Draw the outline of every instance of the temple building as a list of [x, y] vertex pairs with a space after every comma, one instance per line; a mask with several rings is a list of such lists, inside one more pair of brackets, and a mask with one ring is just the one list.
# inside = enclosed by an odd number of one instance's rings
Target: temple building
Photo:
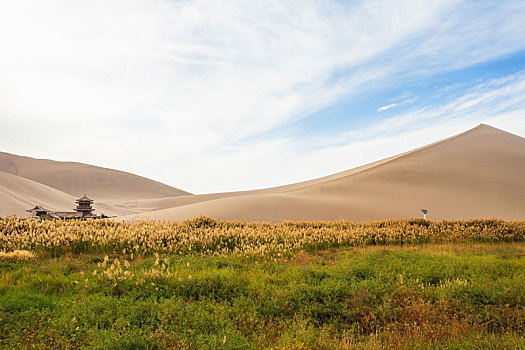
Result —
[[49, 210], [39, 205], [35, 205], [35, 207], [30, 209], [26, 210], [27, 212], [31, 213], [31, 217], [36, 218], [40, 218], [40, 216], [44, 215], [48, 215], [49, 211]]
[[42, 216], [46, 216], [57, 219], [74, 219], [72, 218], [84, 219], [89, 218], [96, 219], [102, 217], [93, 213], [94, 210], [92, 206], [93, 202], [94, 203], [93, 199], [88, 198], [85, 193], [84, 196], [76, 200], [77, 206], [74, 211], [53, 211], [45, 208], [40, 205], [37, 205], [33, 208], [26, 210], [27, 212], [31, 213], [31, 217], [36, 218], [41, 218]]
[[76, 208], [76, 212], [81, 213], [82, 213], [82, 218], [92, 217], [96, 216], [93, 213], [94, 210], [91, 205], [94, 201], [90, 199], [84, 194], [85, 195], [81, 198], [77, 199], [76, 202], [78, 204]]

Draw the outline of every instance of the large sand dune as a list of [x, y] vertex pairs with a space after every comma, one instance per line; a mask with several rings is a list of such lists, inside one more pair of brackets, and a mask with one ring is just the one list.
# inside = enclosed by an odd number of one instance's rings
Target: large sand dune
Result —
[[276, 221], [290, 219], [313, 220], [344, 219], [359, 221], [393, 218], [421, 217], [420, 209], [425, 208], [429, 210], [431, 219], [456, 219], [486, 217], [496, 217], [508, 219], [525, 219], [525, 139], [485, 125], [481, 125], [469, 131], [434, 144], [392, 158], [328, 177], [273, 189], [218, 195], [205, 195], [199, 203], [199, 198], [185, 199], [181, 197], [176, 207], [127, 216], [122, 219], [131, 220], [144, 219], [179, 220], [201, 215], [208, 215], [216, 218]]
[[181, 220], [203, 215], [219, 218], [263, 221], [348, 219], [358, 221], [421, 216], [420, 209], [427, 208], [432, 219], [455, 219], [485, 217], [499, 217], [507, 219], [525, 219], [525, 139], [485, 125], [481, 125], [460, 135], [396, 156], [353, 169], [318, 179], [260, 190], [194, 195], [142, 177], [119, 171], [75, 163], [35, 159], [0, 152], [0, 215], [26, 215], [25, 209], [38, 204], [57, 210], [71, 210], [74, 206], [74, 198], [86, 193], [96, 200], [95, 207], [98, 213], [117, 215], [124, 220], [153, 219], [166, 220]]
[[98, 201], [120, 201], [189, 195], [189, 193], [149, 179], [125, 172], [74, 162], [64, 162], [26, 157], [0, 152], [0, 171], [27, 178], [69, 194], [77, 198], [85, 193]]
[[57, 210], [72, 210], [75, 204], [75, 198], [65, 193], [50, 187], [25, 178], [3, 172], [0, 172], [0, 216], [12, 215], [23, 216], [29, 215], [25, 210], [30, 208], [38, 204], [50, 209]]
[[[18, 216], [27, 216], [31, 215], [25, 210], [35, 206], [40, 205], [48, 209], [56, 211], [74, 211], [76, 198], [66, 193], [38, 182], [15, 175], [3, 172], [0, 172], [0, 217], [13, 215]], [[95, 213], [109, 215], [107, 216], [125, 215], [131, 213], [128, 211], [122, 211], [109, 205], [94, 203]], [[137, 211], [130, 211], [135, 214]]]
[[173, 197], [119, 201], [106, 201], [100, 205], [114, 212], [120, 213], [122, 215], [148, 212], [177, 207], [214, 200], [225, 198], [267, 194], [277, 194], [286, 192], [312, 185], [344, 177], [359, 172], [401, 156], [403, 155], [399, 155], [394, 157], [389, 158], [331, 175], [301, 182], [284, 185], [270, 188], [242, 191], [215, 193], [192, 195], [185, 195]]

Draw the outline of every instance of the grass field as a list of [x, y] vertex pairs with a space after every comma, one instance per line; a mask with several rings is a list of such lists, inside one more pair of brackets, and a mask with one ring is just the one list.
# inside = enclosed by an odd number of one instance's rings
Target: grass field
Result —
[[382, 222], [365, 224], [325, 223], [250, 224], [218, 222], [204, 217], [180, 224], [159, 223], [67, 222], [0, 218], [0, 346], [4, 348], [186, 349], [217, 348], [242, 349], [301, 349], [380, 348], [403, 349], [452, 348], [525, 349], [525, 223], [490, 220], [432, 223], [419, 220]]

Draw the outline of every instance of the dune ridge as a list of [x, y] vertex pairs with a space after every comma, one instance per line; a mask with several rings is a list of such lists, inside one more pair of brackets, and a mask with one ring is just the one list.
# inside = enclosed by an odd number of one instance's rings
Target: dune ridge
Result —
[[37, 182], [4, 172], [0, 172], [0, 216], [12, 215], [21, 216], [27, 216], [28, 214], [25, 210], [30, 208], [37, 204], [53, 210], [72, 210], [75, 203], [73, 197], [63, 192]]
[[[40, 205], [50, 210], [59, 211], [73, 211], [76, 206], [75, 201], [77, 198], [59, 190], [26, 178], [3, 172], [0, 172], [0, 217], [5, 216], [30, 216], [26, 210], [36, 205]], [[96, 213], [110, 216], [125, 215], [131, 213], [128, 211], [122, 211], [109, 205], [95, 203], [93, 206]]]
[[99, 213], [116, 216], [118, 220], [184, 220], [203, 214], [221, 219], [259, 221], [304, 220], [325, 220], [344, 219], [356, 221], [419, 217], [423, 208], [430, 210], [429, 218], [437, 220], [494, 217], [509, 219], [525, 219], [525, 139], [481, 123], [478, 127], [455, 136], [391, 157], [332, 175], [277, 187], [255, 190], [195, 195], [133, 174], [77, 163], [35, 159], [0, 152], [0, 215], [26, 215], [25, 210], [38, 203], [56, 210], [72, 210], [74, 199], [85, 192], [95, 199], [95, 207]]
[[219, 198], [209, 198], [203, 201], [160, 210], [120, 217], [124, 220], [154, 219], [159, 220], [183, 220], [199, 215], [206, 215], [218, 218], [255, 221], [308, 220], [322, 220], [345, 219], [356, 221], [363, 221], [393, 218], [408, 218], [421, 216], [420, 209], [425, 208], [430, 210], [430, 219], [461, 219], [481, 217], [497, 217], [507, 219], [524, 219], [525, 212], [525, 139], [492, 127], [482, 124], [475, 128], [460, 134], [397, 156], [327, 177], [281, 187]]
[[179, 196], [184, 195], [190, 195], [190, 193], [164, 184], [159, 182], [126, 172], [105, 168], [74, 162], [64, 162], [20, 156], [0, 151], [0, 172], [8, 173], [32, 180], [77, 197], [81, 196], [86, 193], [100, 201], [119, 201]]

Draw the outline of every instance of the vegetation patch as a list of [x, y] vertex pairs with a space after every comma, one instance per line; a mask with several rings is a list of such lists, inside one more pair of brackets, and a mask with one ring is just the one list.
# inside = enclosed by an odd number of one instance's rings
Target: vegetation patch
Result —
[[280, 224], [228, 222], [204, 218], [178, 223], [91, 221], [44, 221], [8, 218], [0, 220], [0, 247], [7, 258], [0, 259], [0, 348], [109, 349], [343, 349], [350, 348], [375, 349], [460, 348], [525, 349], [525, 260], [524, 223], [494, 220], [448, 221], [436, 223], [419, 220], [393, 221], [359, 224], [344, 222], [285, 222]]
[[28, 257], [35, 253], [53, 257], [75, 254], [102, 254], [114, 256], [121, 253], [128, 256], [149, 255], [156, 253], [208, 256], [228, 256], [233, 255], [278, 260], [284, 257], [291, 257], [300, 251], [317, 252], [319, 256], [330, 256], [331, 249], [343, 247], [413, 245], [440, 243], [481, 242], [525, 242], [525, 221], [510, 222], [492, 219], [432, 222], [419, 219], [382, 221], [367, 223], [355, 223], [344, 221], [322, 222], [305, 222], [255, 223], [218, 221], [208, 217], [202, 217], [177, 223], [146, 221], [132, 223], [107, 220], [95, 220], [55, 221], [10, 217], [0, 219], [0, 250], [8, 254]]
[[27, 250], [15, 250], [13, 251], [0, 251], [0, 261], [5, 260], [15, 260], [13, 261], [29, 260], [33, 259], [37, 256], [32, 252]]

